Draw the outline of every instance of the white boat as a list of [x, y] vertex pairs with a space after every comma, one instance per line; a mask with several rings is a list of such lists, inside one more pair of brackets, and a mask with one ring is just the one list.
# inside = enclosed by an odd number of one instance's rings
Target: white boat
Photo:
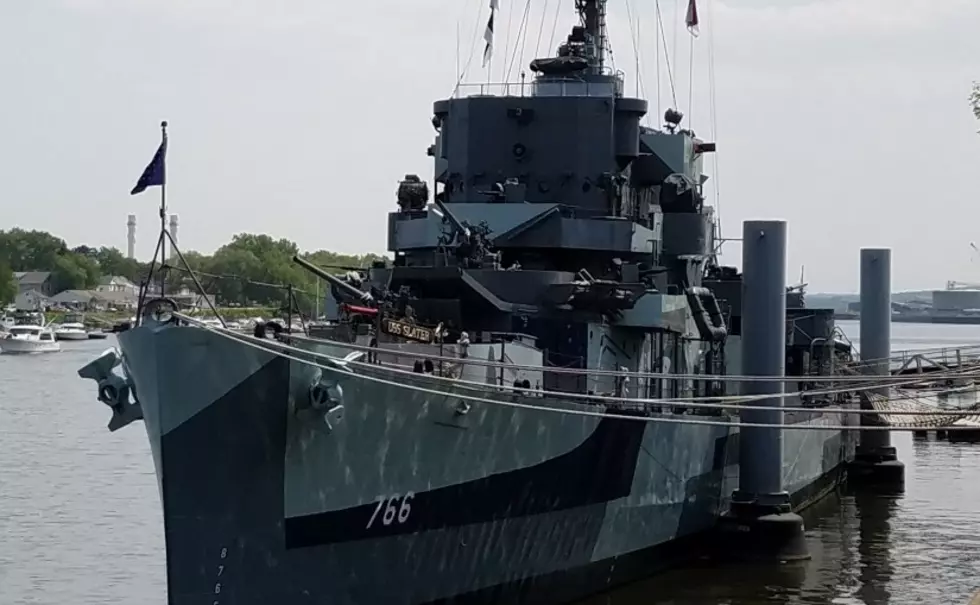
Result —
[[24, 354], [29, 353], [57, 352], [61, 350], [61, 344], [56, 340], [54, 331], [50, 327], [39, 325], [16, 325], [9, 328], [6, 337], [0, 339], [0, 352], [7, 354], [18, 353]]
[[68, 322], [60, 324], [58, 328], [54, 331], [56, 339], [68, 341], [88, 340], [88, 333], [83, 324], [79, 322]]

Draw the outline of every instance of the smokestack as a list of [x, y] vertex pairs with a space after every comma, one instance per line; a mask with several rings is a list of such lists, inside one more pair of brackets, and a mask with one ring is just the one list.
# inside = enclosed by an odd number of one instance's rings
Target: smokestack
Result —
[[135, 259], [136, 231], [136, 215], [131, 213], [128, 217], [127, 225], [128, 259]]
[[178, 235], [178, 215], [173, 214], [169, 216], [170, 224], [170, 228], [169, 230], [173, 240], [174, 244], [179, 244]]

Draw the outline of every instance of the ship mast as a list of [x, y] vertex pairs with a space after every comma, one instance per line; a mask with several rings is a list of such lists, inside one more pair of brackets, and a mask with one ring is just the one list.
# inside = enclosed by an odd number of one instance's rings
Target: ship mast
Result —
[[575, 5], [585, 31], [588, 49], [587, 54], [591, 73], [599, 74], [603, 73], [605, 55], [607, 44], [606, 19], [606, 0], [576, 0]]

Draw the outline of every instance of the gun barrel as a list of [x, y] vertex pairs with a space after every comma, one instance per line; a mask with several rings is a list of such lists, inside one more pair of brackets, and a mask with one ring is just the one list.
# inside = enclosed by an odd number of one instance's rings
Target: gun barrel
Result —
[[293, 262], [306, 269], [321, 278], [354, 296], [362, 300], [367, 301], [373, 300], [371, 294], [363, 291], [327, 272], [316, 265], [294, 254]]
[[469, 229], [465, 226], [462, 223], [448, 208], [442, 200], [438, 199], [434, 202], [439, 209], [456, 230], [462, 233], [465, 237], [469, 237], [471, 234]]

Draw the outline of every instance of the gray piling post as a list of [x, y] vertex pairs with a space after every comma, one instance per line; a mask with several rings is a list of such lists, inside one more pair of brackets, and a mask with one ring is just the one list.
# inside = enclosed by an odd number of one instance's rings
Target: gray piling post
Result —
[[[780, 561], [809, 558], [802, 518], [793, 512], [789, 495], [782, 487], [783, 429], [766, 427], [742, 427], [739, 436], [739, 489], [733, 494], [730, 509], [719, 521], [722, 546], [729, 554], [743, 559]], [[786, 349], [786, 223], [782, 221], [750, 221], [743, 224], [742, 375], [784, 378]], [[768, 380], [743, 384], [742, 391], [745, 395], [772, 395], [753, 403], [756, 409], [739, 413], [742, 423], [782, 424], [784, 382]]]
[[[861, 366], [867, 375], [886, 377], [890, 375], [891, 340], [890, 336], [891, 314], [891, 258], [890, 249], [862, 249], [860, 253], [860, 347]], [[896, 449], [892, 447], [889, 431], [861, 431], [854, 462], [850, 466], [849, 473], [852, 478], [867, 483], [901, 484], [904, 480], [904, 466], [897, 458]], [[861, 426], [868, 426], [874, 422], [870, 415], [861, 414]], [[875, 394], [888, 396], [889, 390], [888, 386], [874, 390]]]
[[[743, 374], [747, 376], [781, 377], [785, 376], [786, 336], [786, 223], [781, 221], [745, 222], [743, 229], [743, 275], [742, 326]], [[783, 492], [781, 467], [783, 438], [781, 429], [747, 427], [740, 430], [740, 462], [739, 491], [754, 494], [777, 494]], [[742, 395], [774, 395], [755, 402], [756, 409], [739, 414], [744, 423], [779, 424], [783, 422], [783, 381], [746, 382]]]

